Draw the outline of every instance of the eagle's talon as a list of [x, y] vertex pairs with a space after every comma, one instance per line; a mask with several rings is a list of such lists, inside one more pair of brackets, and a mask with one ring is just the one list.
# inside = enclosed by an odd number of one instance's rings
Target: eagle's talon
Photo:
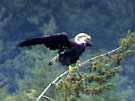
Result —
[[68, 70], [69, 73], [73, 73], [74, 71], [74, 69], [70, 64]]
[[48, 65], [52, 65], [53, 64], [51, 60], [50, 62], [49, 60]]

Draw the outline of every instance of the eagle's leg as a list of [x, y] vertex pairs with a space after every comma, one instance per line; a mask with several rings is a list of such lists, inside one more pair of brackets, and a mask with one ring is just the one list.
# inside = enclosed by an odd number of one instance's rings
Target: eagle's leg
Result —
[[51, 59], [48, 63], [48, 65], [52, 65], [57, 61], [58, 61], [59, 54], [56, 55], [56, 56]]

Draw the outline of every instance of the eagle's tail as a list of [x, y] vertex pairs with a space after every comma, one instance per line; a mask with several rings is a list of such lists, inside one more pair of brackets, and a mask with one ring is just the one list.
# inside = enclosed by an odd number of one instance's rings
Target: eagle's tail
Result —
[[56, 63], [58, 60], [59, 54], [56, 55], [56, 56], [51, 59], [48, 63], [48, 65], [52, 65]]

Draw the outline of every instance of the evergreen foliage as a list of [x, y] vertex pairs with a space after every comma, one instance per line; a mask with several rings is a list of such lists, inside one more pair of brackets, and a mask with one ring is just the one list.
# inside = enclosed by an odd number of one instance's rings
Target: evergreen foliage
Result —
[[[110, 50], [118, 45], [117, 43], [120, 38], [126, 35], [126, 31], [129, 29], [134, 32], [135, 26], [134, 27], [135, 22], [134, 20], [135, 16], [134, 12], [135, 6], [135, 0], [76, 0], [15, 0], [0, 0], [0, 93], [0, 101], [30, 101], [37, 98], [41, 92], [47, 85], [50, 82], [57, 76], [65, 70], [66, 70], [66, 67], [64, 68], [58, 64], [52, 67], [48, 67], [47, 62], [49, 58], [55, 56], [55, 52], [50, 52], [42, 46], [32, 47], [25, 49], [20, 49], [16, 47], [18, 43], [24, 40], [29, 38], [45, 36], [48, 34], [52, 34], [58, 32], [68, 32], [70, 37], [76, 36], [76, 33], [82, 32], [91, 33], [93, 41], [93, 47], [88, 51], [86, 51], [80, 59], [80, 61], [88, 59], [88, 58], [107, 51]], [[135, 79], [135, 73], [134, 62], [135, 64], [134, 54], [133, 56], [135, 44], [133, 44], [131, 48], [126, 51], [126, 55], [123, 51], [119, 57], [119, 61], [114, 61], [121, 64], [123, 70], [119, 76], [117, 76], [117, 72], [115, 77], [112, 76], [112, 80], [108, 79], [105, 83], [112, 81], [112, 83], [117, 85], [111, 90], [105, 91], [98, 95], [92, 94], [87, 95], [80, 91], [80, 97], [77, 101], [106, 101], [130, 101], [134, 100], [135, 94], [135, 85], [134, 87]], [[108, 61], [108, 64], [100, 64], [100, 66], [110, 70], [114, 67], [118, 67], [113, 64], [110, 66], [111, 61]], [[125, 39], [121, 39], [120, 43], [121, 43], [123, 47], [130, 46], [126, 44], [132, 43], [132, 41], [127, 43]], [[117, 54], [110, 58], [118, 58]], [[130, 54], [132, 55], [128, 58], [126, 60], [125, 57]], [[82, 71], [78, 71], [82, 74], [88, 75]], [[95, 78], [99, 80], [100, 78], [93, 74]], [[63, 101], [63, 98], [55, 96], [61, 99], [58, 101]], [[89, 73], [95, 71], [90, 69], [89, 69]], [[61, 94], [65, 93], [60, 91], [57, 95]], [[93, 61], [93, 63], [100, 61], [98, 59], [97, 61]], [[108, 60], [108, 57], [105, 57], [105, 60]], [[70, 96], [73, 98], [76, 96]]]
[[79, 97], [80, 99], [80, 94], [100, 95], [102, 95], [100, 94], [107, 90], [111, 90], [114, 85], [115, 84], [117, 85], [117, 82], [114, 83], [113, 84], [111, 79], [117, 74], [120, 74], [123, 70], [124, 69], [120, 66], [121, 64], [121, 60], [123, 60], [128, 56], [134, 53], [135, 36], [135, 32], [128, 32], [128, 34], [126, 38], [121, 39], [120, 45], [120, 49], [116, 52], [112, 54], [112, 53], [110, 54], [108, 53], [104, 56], [99, 57], [90, 61], [90, 65], [88, 68], [90, 69], [89, 72], [83, 73], [85, 72], [80, 71], [80, 69], [81, 65], [77, 63], [75, 67], [69, 67], [69, 72], [67, 76], [63, 79], [59, 81], [57, 85], [56, 84], [57, 89], [62, 89], [60, 90], [64, 92], [64, 101], [76, 101]]

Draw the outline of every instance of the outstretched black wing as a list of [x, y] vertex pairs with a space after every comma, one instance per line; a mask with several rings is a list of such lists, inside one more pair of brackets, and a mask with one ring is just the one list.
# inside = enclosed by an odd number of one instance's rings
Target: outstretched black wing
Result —
[[34, 45], [44, 44], [46, 47], [51, 49], [52, 50], [58, 49], [61, 50], [61, 49], [70, 47], [70, 42], [68, 38], [66, 33], [61, 33], [63, 34], [59, 34], [51, 35], [46, 37], [36, 38], [30, 39], [22, 42], [17, 46], [22, 47]]

